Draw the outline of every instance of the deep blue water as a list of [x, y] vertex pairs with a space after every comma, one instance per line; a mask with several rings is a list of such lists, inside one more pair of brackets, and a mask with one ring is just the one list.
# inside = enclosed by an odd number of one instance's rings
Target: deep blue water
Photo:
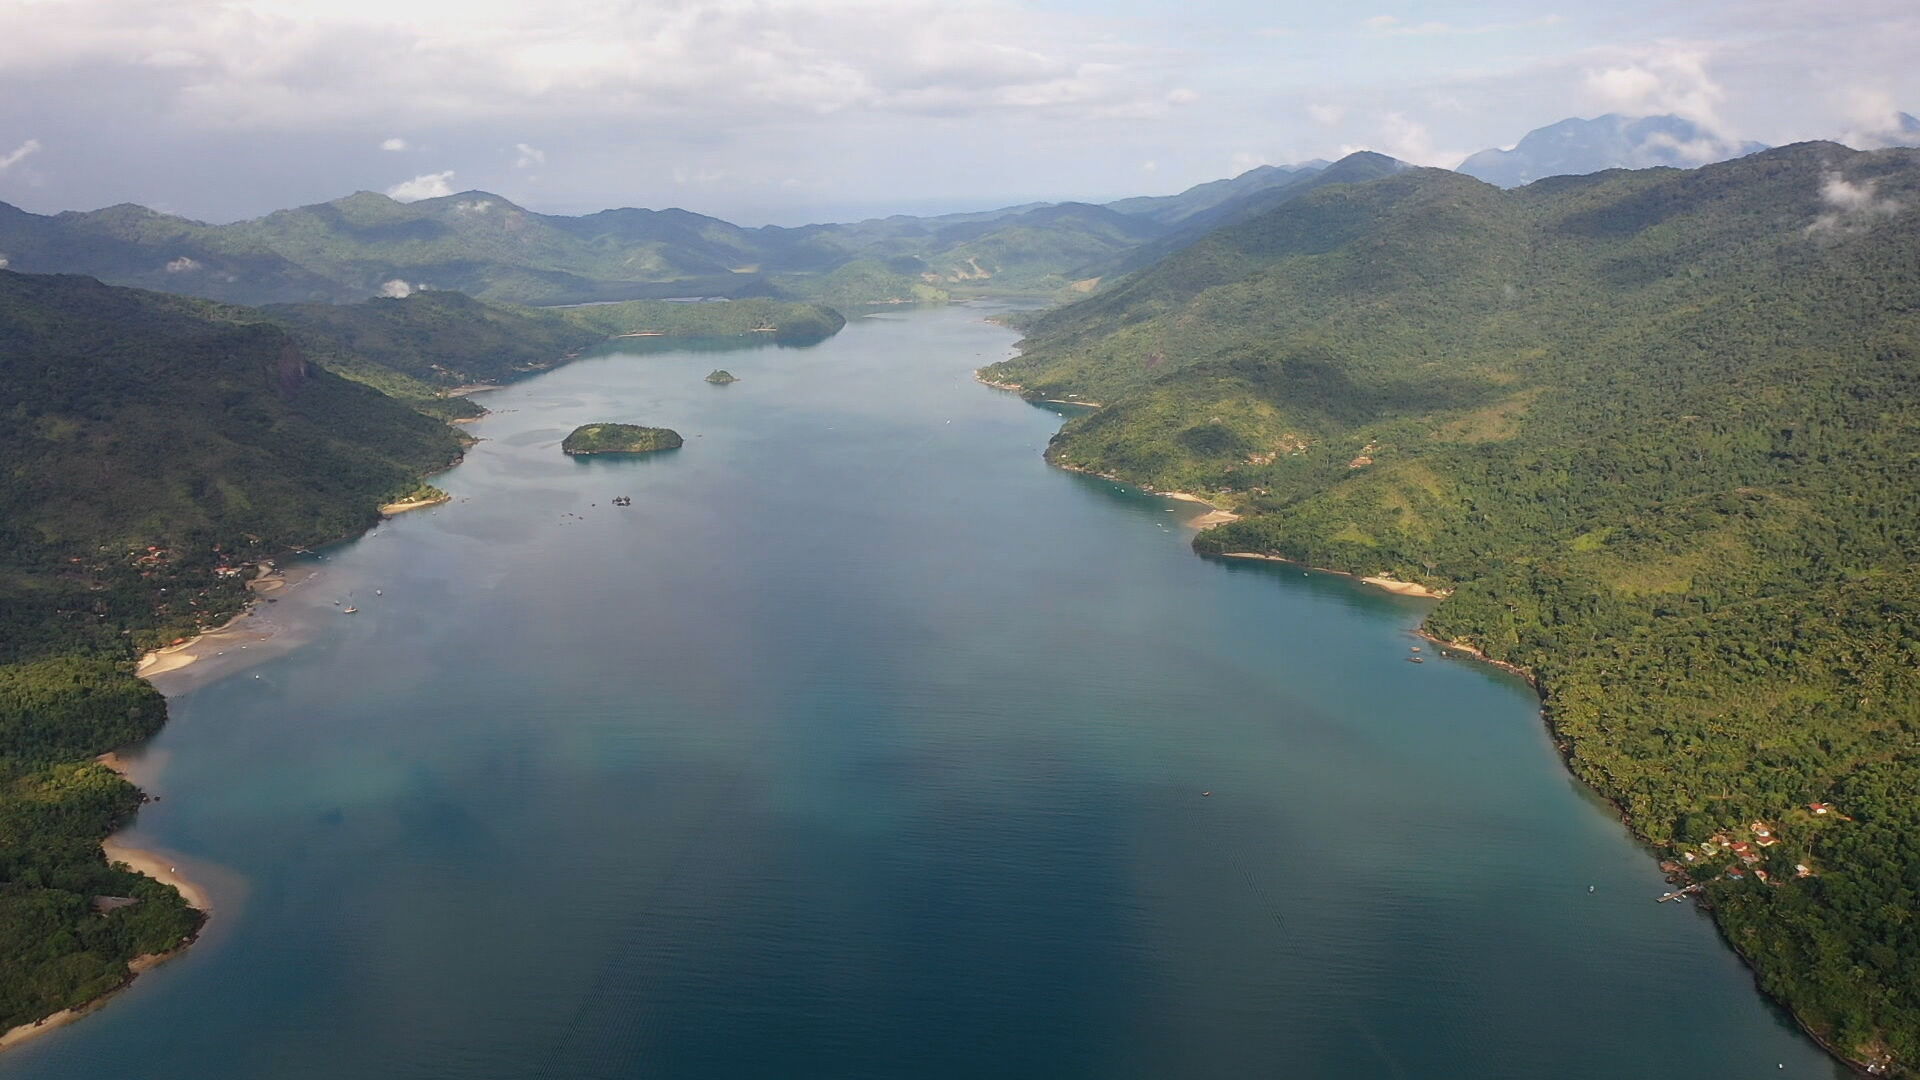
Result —
[[[1039, 454], [1059, 417], [972, 382], [971, 370], [1007, 354], [1013, 335], [958, 307], [863, 318], [818, 348], [599, 354], [492, 395], [468, 460], [438, 482], [458, 498], [338, 547], [267, 615], [303, 647], [185, 693], [144, 761], [152, 804], [131, 839], [169, 850], [214, 888], [217, 913], [204, 940], [84, 1021], [0, 1058], [0, 1078], [957, 1077], [1831, 1078], [1839, 1071], [1767, 1004], [1701, 913], [1652, 901], [1664, 888], [1652, 862], [1555, 758], [1528, 687], [1482, 665], [1404, 662], [1426, 604], [1282, 566], [1204, 561], [1188, 549], [1193, 508], [1046, 467]], [[684, 450], [637, 460], [568, 460], [557, 443], [574, 425], [596, 419], [663, 424], [687, 436]], [[722, 363], [743, 381], [713, 388], [701, 376]]]

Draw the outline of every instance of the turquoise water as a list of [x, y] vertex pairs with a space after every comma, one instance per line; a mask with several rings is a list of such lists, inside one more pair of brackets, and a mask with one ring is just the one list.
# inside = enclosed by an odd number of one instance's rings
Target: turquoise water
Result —
[[[183, 694], [144, 763], [154, 803], [130, 839], [169, 850], [213, 888], [218, 913], [205, 939], [93, 1016], [0, 1058], [0, 1078], [703, 1077], [1833, 1077], [1840, 1072], [1766, 1004], [1700, 913], [1669, 903], [1653, 863], [1558, 763], [1524, 684], [1482, 665], [1404, 662], [1426, 604], [1275, 565], [1204, 561], [1188, 549], [1193, 508], [1045, 467], [1039, 454], [1059, 417], [972, 382], [971, 370], [1007, 354], [1014, 336], [957, 307], [860, 319], [821, 347], [728, 352], [737, 385], [707, 386], [713, 351], [600, 354], [494, 394], [467, 462], [437, 481], [457, 498], [336, 548], [266, 616], [304, 646]], [[567, 460], [558, 440], [594, 419], [663, 424], [687, 436], [684, 450], [637, 460]]]

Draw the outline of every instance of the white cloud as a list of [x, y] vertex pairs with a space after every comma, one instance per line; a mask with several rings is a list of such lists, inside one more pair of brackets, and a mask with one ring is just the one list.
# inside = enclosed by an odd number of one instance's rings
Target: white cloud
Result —
[[10, 264], [10, 259], [6, 256], [0, 253], [0, 269], [6, 269]]
[[454, 209], [455, 213], [463, 215], [482, 215], [491, 209], [494, 204], [491, 200], [467, 200], [455, 204]]
[[199, 127], [284, 129], [404, 119], [411, 124], [595, 117], [612, 121], [653, 118], [697, 125], [707, 116], [823, 114], [849, 110], [921, 113], [1100, 110], [1161, 101], [1169, 91], [1161, 47], [1129, 47], [1113, 40], [1102, 18], [1040, 12], [1017, 0], [680, 0], [674, 3], [574, 0], [563, 19], [518, 0], [424, 0], [403, 4], [358, 0], [188, 0], [161, 6], [138, 0], [70, 0], [56, 5], [0, 5], [10, 32], [0, 36], [0, 70], [21, 76], [124, 65], [129, 57], [167, 58], [142, 63], [160, 111]]
[[1192, 104], [1200, 100], [1199, 92], [1189, 88], [1181, 87], [1170, 91], [1166, 96], [1167, 103], [1176, 106], [1183, 106]]
[[394, 152], [404, 151], [408, 149], [408, 142], [402, 137], [390, 137], [380, 142], [380, 150]]
[[1671, 114], [1682, 117], [1718, 135], [1725, 129], [1718, 112], [1727, 92], [1707, 71], [1708, 54], [1705, 50], [1681, 45], [1663, 44], [1639, 51], [1640, 55], [1620, 65], [1586, 72], [1585, 83], [1586, 94], [1607, 111], [1630, 115]]
[[202, 264], [188, 256], [180, 256], [169, 261], [165, 266], [166, 273], [182, 273], [196, 271], [202, 269]]
[[1346, 117], [1347, 109], [1341, 106], [1328, 104], [1310, 104], [1307, 109], [1309, 117], [1317, 124], [1324, 127], [1331, 127], [1339, 124]]
[[43, 145], [36, 139], [30, 137], [9, 153], [0, 156], [0, 172], [4, 172], [41, 149]]
[[388, 188], [387, 194], [398, 201], [409, 202], [425, 199], [443, 197], [453, 194], [449, 182], [454, 175], [453, 169], [442, 172], [423, 174]]
[[1892, 95], [1877, 89], [1851, 88], [1846, 95], [1841, 111], [1848, 128], [1839, 140], [1857, 149], [1876, 149], [1892, 146], [1914, 146], [1920, 132], [1904, 127], [1900, 111]]
[[546, 152], [522, 142], [514, 145], [518, 156], [513, 165], [517, 168], [526, 168], [544, 166], [546, 162]]
[[1450, 168], [1462, 161], [1470, 152], [1440, 147], [1426, 126], [1398, 112], [1390, 112], [1381, 117], [1375, 127], [1371, 141], [1342, 145], [1340, 152], [1341, 156], [1364, 150], [1371, 150], [1417, 165]]
[[410, 295], [416, 290], [404, 280], [395, 278], [383, 283], [380, 290], [380, 296], [388, 298], [404, 298]]
[[1829, 172], [1823, 176], [1820, 197], [1822, 204], [1828, 208], [1806, 230], [1810, 235], [1837, 237], [1859, 233], [1871, 228], [1877, 219], [1893, 216], [1904, 208], [1898, 201], [1878, 195], [1874, 179], [1856, 183], [1846, 180], [1839, 172]]

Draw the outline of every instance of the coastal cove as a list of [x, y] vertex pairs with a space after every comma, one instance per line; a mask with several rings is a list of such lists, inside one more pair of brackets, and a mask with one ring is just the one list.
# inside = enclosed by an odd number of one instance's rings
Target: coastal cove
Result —
[[[1432, 602], [1288, 564], [1194, 557], [1190, 530], [1210, 509], [1045, 464], [1058, 413], [978, 386], [971, 372], [1008, 355], [1014, 336], [971, 305], [868, 315], [817, 347], [728, 349], [734, 386], [709, 386], [715, 349], [623, 340], [491, 394], [465, 462], [431, 481], [450, 496], [292, 564], [228, 646], [164, 674], [173, 720], [150, 745], [123, 754], [155, 802], [119, 840], [208, 865], [209, 935], [82, 1020], [0, 1055], [0, 1078], [673, 1076], [1178, 1076], [1833, 1077], [1845, 1073], [1769, 1004], [1699, 911], [1652, 901], [1668, 887], [1608, 809], [1564, 770], [1524, 681], [1470, 660], [1407, 663]], [[685, 445], [669, 455], [567, 458], [558, 444], [577, 425], [601, 421], [672, 427]]]

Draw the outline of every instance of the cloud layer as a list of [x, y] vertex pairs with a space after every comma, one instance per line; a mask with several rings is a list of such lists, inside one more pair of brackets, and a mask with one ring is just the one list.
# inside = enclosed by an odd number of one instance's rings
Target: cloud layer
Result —
[[576, 211], [615, 205], [678, 205], [750, 220], [788, 220], [1176, 190], [1251, 162], [1291, 162], [1362, 147], [1442, 166], [1569, 115], [1678, 112], [1723, 140], [1853, 136], [1864, 142], [1904, 138], [1891, 123], [1898, 110], [1920, 111], [1920, 11], [1907, 0], [1706, 0], [1681, 8], [1640, 0], [1570, 9], [1512, 0], [1353, 10], [1225, 0], [1198, 8], [1165, 0], [1101, 6], [1081, 0], [575, 0], [556, 6], [492, 0], [174, 0], [0, 0], [0, 198], [44, 211], [127, 200], [222, 219], [371, 188], [419, 199], [461, 186], [492, 189], [539, 208]]
[[452, 195], [454, 191], [449, 184], [455, 172], [448, 170], [417, 176], [389, 187], [386, 192], [390, 197], [403, 202], [409, 202]]

